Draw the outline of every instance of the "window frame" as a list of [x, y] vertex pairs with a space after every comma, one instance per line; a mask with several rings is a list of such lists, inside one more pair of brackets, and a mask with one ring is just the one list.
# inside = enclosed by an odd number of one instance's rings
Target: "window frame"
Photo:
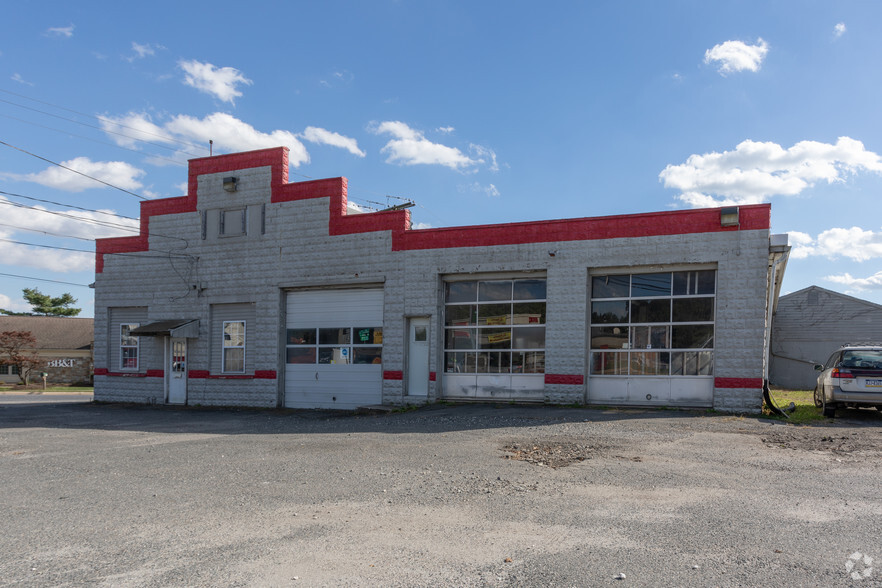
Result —
[[[589, 306], [588, 346], [590, 355], [589, 370], [591, 376], [636, 377], [713, 377], [714, 368], [718, 286], [718, 273], [716, 269], [704, 268], [678, 268], [665, 272], [595, 273], [589, 276], [591, 291]], [[709, 328], [710, 334], [702, 346], [674, 347], [674, 343], [688, 334], [690, 329], [698, 334], [704, 326]], [[649, 293], [647, 283], [667, 273], [668, 292]], [[663, 320], [654, 312], [644, 312], [638, 317], [634, 310], [645, 310], [666, 302], [667, 318]], [[705, 302], [695, 304], [693, 309], [677, 302], [691, 300], [711, 300], [708, 313]], [[600, 296], [595, 296], [595, 280], [607, 278]], [[595, 342], [606, 337], [622, 347], [604, 347]], [[615, 302], [626, 307], [623, 315], [609, 312]], [[690, 310], [697, 313], [706, 312], [710, 318], [682, 317]], [[622, 277], [627, 277], [628, 287], [627, 295], [622, 290]], [[658, 346], [659, 339], [652, 334], [663, 334], [664, 346]], [[666, 373], [659, 373], [657, 365], [666, 364]], [[636, 346], [638, 338], [647, 344], [641, 347]], [[641, 289], [635, 293], [635, 276]], [[655, 356], [654, 363], [647, 353]], [[614, 291], [614, 295], [602, 295]]]
[[[139, 327], [141, 323], [120, 323], [119, 342], [119, 369], [122, 371], [138, 371], [140, 367], [140, 337], [127, 334], [131, 331]], [[134, 350], [134, 357], [126, 358], [125, 350]], [[134, 359], [134, 366], [126, 366], [126, 359]], [[124, 343], [126, 339], [134, 339], [134, 345]]]
[[[237, 237], [247, 235], [247, 206], [231, 208], [221, 209], [219, 215], [218, 233], [220, 237]], [[226, 215], [232, 213], [241, 213], [241, 221], [238, 232], [233, 232]], [[238, 224], [234, 222], [233, 224]]]
[[[338, 326], [302, 327], [290, 327], [286, 329], [286, 365], [333, 365], [337, 366], [364, 365], [382, 365], [383, 351], [383, 326]], [[291, 350], [312, 350], [312, 361], [308, 362], [290, 361], [290, 354]], [[354, 361], [360, 350], [380, 350], [374, 359], [379, 358], [379, 362], [372, 361], [368, 363]], [[311, 343], [290, 343], [291, 331], [312, 332]], [[340, 340], [327, 342], [326, 337], [333, 330], [340, 331], [347, 331], [347, 341]], [[372, 337], [372, 341], [367, 343], [356, 342], [362, 331], [369, 331], [367, 337]], [[329, 351], [335, 359], [331, 361], [323, 361]], [[340, 362], [335, 358], [346, 359]]]
[[[247, 325], [247, 320], [224, 320], [222, 323], [221, 333], [222, 337], [221, 356], [221, 372], [227, 374], [244, 374], [246, 370]], [[227, 333], [227, 325], [232, 324], [242, 324], [241, 341], [241, 345], [235, 345], [229, 344], [226, 337]], [[236, 370], [228, 369], [227, 362], [227, 351], [241, 349], [242, 356], [241, 361], [241, 370]]]

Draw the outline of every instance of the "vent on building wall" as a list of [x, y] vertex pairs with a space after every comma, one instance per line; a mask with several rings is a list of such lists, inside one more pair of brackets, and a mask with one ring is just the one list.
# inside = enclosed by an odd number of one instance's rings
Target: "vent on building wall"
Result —
[[224, 177], [223, 182], [223, 187], [225, 191], [230, 192], [236, 192], [238, 183], [238, 178], [234, 177]]

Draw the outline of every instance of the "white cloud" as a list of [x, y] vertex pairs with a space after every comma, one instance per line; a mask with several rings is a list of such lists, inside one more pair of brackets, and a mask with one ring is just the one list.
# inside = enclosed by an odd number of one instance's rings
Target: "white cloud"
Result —
[[849, 228], [831, 228], [820, 233], [816, 239], [805, 233], [796, 231], [788, 233], [793, 249], [790, 256], [796, 259], [801, 259], [813, 256], [823, 256], [833, 259], [842, 257], [861, 262], [876, 258], [882, 258], [882, 231], [876, 232], [856, 227]]
[[405, 123], [398, 121], [387, 121], [371, 125], [369, 129], [378, 134], [389, 134], [394, 137], [380, 150], [387, 155], [386, 163], [396, 163], [404, 165], [441, 165], [456, 170], [460, 170], [474, 166], [479, 162], [470, 158], [462, 153], [459, 149], [432, 142], [426, 139], [422, 132], [412, 129]]
[[252, 81], [248, 79], [237, 69], [230, 67], [218, 68], [212, 64], [199, 62], [195, 60], [179, 60], [178, 65], [185, 73], [184, 83], [205, 93], [212, 95], [225, 102], [234, 103], [235, 98], [243, 95], [236, 87], [240, 84], [251, 85]]
[[768, 45], [762, 38], [758, 38], [756, 45], [749, 45], [741, 41], [727, 41], [706, 51], [704, 61], [707, 65], [713, 62], [718, 62], [718, 72], [723, 75], [744, 70], [753, 71], [758, 71], [768, 51]]
[[14, 312], [28, 312], [32, 310], [31, 305], [27, 303], [24, 299], [19, 296], [17, 299], [13, 299], [6, 295], [0, 293], [0, 308], [2, 308]]
[[840, 38], [848, 31], [844, 22], [838, 22], [834, 27], [834, 38]]
[[444, 127], [440, 127], [435, 130], [443, 134], [449, 134], [454, 132], [455, 128], [452, 126], [448, 126]]
[[300, 136], [306, 140], [315, 143], [328, 145], [345, 149], [351, 153], [360, 157], [365, 157], [366, 153], [359, 148], [356, 140], [337, 133], [318, 127], [308, 126]]
[[[103, 116], [101, 124], [103, 129], [118, 144], [129, 147], [136, 147], [136, 141], [128, 137], [112, 134], [114, 132], [136, 137], [143, 140], [178, 146], [181, 141], [201, 144], [207, 146], [209, 141], [213, 139], [215, 148], [219, 152], [236, 152], [282, 146], [289, 147], [289, 164], [296, 167], [309, 161], [309, 155], [305, 147], [295, 134], [288, 131], [278, 130], [266, 133], [257, 130], [252, 126], [228, 114], [217, 112], [200, 119], [184, 115], [178, 115], [160, 126], [152, 121], [149, 115], [142, 113], [130, 113], [119, 117]], [[193, 156], [181, 153], [179, 158], [183, 161]], [[161, 160], [153, 162], [161, 165]]]
[[165, 47], [161, 45], [145, 44], [140, 44], [133, 41], [132, 44], [132, 48], [134, 55], [126, 58], [127, 61], [132, 62], [137, 59], [142, 59], [150, 56], [154, 56], [157, 50], [165, 49]]
[[46, 30], [46, 36], [52, 36], [59, 37], [68, 38], [72, 37], [75, 26], [72, 24], [66, 27], [53, 27]]
[[882, 271], [865, 278], [854, 277], [849, 273], [825, 276], [824, 280], [844, 285], [849, 288], [858, 291], [882, 289]]
[[[86, 157], [79, 157], [61, 162], [63, 166], [127, 190], [137, 190], [143, 186], [137, 179], [146, 173], [142, 170], [122, 161], [94, 162]], [[72, 192], [79, 192], [91, 188], [104, 188], [104, 185], [94, 180], [60, 167], [52, 166], [38, 173], [24, 174], [4, 174], [4, 176], [19, 180], [32, 182], [56, 189]]]
[[667, 166], [658, 176], [666, 187], [681, 190], [678, 200], [695, 207], [759, 203], [775, 195], [795, 196], [819, 181], [830, 183], [842, 181], [844, 174], [865, 171], [882, 173], [882, 157], [865, 149], [862, 142], [846, 137], [840, 137], [834, 145], [813, 141], [802, 141], [787, 149], [773, 142], [742, 141], [733, 151], [690, 156], [684, 164]]
[[420, 229], [427, 229], [432, 228], [432, 225], [428, 223], [421, 222], [419, 223], [413, 223], [411, 227], [413, 229], [419, 230]]
[[470, 150], [476, 159], [476, 163], [487, 164], [489, 171], [495, 172], [499, 171], [496, 154], [492, 149], [471, 143]]
[[459, 186], [459, 192], [468, 192], [484, 194], [489, 197], [497, 197], [501, 194], [494, 184], [484, 185], [478, 182], [473, 182], [473, 183]]
[[24, 85], [30, 86], [34, 86], [34, 84], [22, 78], [22, 77], [19, 73], [15, 73], [11, 76], [11, 80]]

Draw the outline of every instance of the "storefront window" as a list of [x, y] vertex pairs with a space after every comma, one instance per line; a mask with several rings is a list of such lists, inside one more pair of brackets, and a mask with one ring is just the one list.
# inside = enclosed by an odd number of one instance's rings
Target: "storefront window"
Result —
[[449, 282], [445, 284], [445, 311], [444, 322], [445, 372], [450, 373], [502, 374], [507, 373], [544, 373], [546, 305], [546, 279], [510, 279], [500, 280]]
[[712, 270], [688, 271], [622, 275], [600, 275], [591, 277], [591, 323], [589, 335], [591, 351], [590, 371], [592, 375], [668, 376], [707, 376], [713, 374], [713, 362], [716, 272]]

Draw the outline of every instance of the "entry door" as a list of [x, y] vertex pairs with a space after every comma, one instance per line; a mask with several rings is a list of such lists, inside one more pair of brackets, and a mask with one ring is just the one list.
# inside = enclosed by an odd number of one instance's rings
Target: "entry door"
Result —
[[407, 392], [409, 396], [425, 397], [428, 393], [429, 377], [429, 345], [428, 338], [429, 318], [410, 318], [409, 323]]
[[170, 347], [167, 384], [168, 382], [168, 403], [173, 404], [185, 404], [187, 396], [187, 340], [184, 338], [170, 338]]

